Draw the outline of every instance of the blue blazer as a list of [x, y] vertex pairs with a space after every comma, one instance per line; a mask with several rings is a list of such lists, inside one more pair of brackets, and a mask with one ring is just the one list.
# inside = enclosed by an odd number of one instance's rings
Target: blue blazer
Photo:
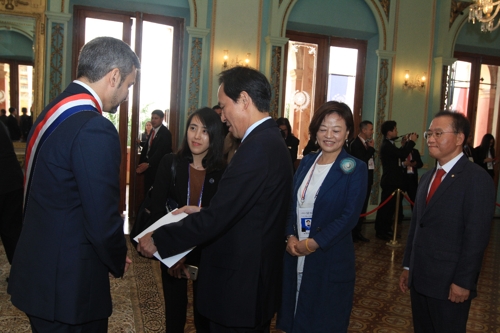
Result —
[[[8, 289], [13, 304], [27, 314], [51, 321], [55, 320], [69, 324], [78, 324], [109, 317], [112, 311], [109, 278], [109, 272], [118, 278], [123, 275], [127, 250], [123, 230], [123, 220], [118, 212], [119, 202], [120, 145], [117, 131], [111, 122], [95, 111], [81, 111], [64, 120], [47, 139], [39, 150], [37, 162], [32, 172], [31, 188], [25, 209], [23, 229], [17, 246], [11, 270]], [[42, 112], [33, 126], [32, 131], [44, 117], [50, 108], [65, 97], [88, 91], [79, 84], [71, 83], [65, 91]]]
[[[297, 307], [296, 315], [294, 316], [297, 285], [297, 258], [285, 252], [282, 307], [279, 313], [277, 327], [287, 332], [321, 332], [332, 331], [339, 332], [348, 327], [354, 289], [355, 271], [355, 257], [351, 231], [357, 223], [366, 196], [368, 172], [364, 162], [351, 156], [343, 149], [324, 180], [314, 204], [310, 236], [321, 246], [315, 252], [306, 256]], [[286, 235], [297, 234], [297, 195], [299, 188], [319, 153], [311, 153], [304, 157], [294, 177], [294, 188], [292, 193], [287, 222]], [[349, 160], [354, 161], [356, 166], [344, 171], [341, 165]]]
[[463, 288], [470, 290], [470, 299], [477, 295], [477, 283], [484, 252], [489, 241], [490, 230], [495, 208], [495, 190], [493, 180], [482, 168], [472, 162], [464, 155], [457, 162], [439, 186], [427, 205], [426, 202], [427, 193], [435, 169], [429, 171], [421, 177], [417, 192], [416, 200], [404, 256], [403, 266], [410, 267], [409, 283], [420, 293], [430, 297], [444, 300], [448, 299], [450, 285], [454, 283]]

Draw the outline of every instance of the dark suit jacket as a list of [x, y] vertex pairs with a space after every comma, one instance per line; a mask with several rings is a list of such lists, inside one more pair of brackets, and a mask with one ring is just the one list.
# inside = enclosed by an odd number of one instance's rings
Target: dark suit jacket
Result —
[[[355, 266], [354, 247], [351, 232], [358, 220], [365, 199], [367, 188], [367, 178], [366, 165], [360, 160], [351, 157], [346, 151], [342, 150], [323, 182], [314, 204], [312, 224], [309, 237], [314, 239], [320, 246], [315, 252], [307, 256], [305, 262], [297, 309], [295, 314], [297, 282], [297, 258], [285, 253], [285, 267], [283, 289], [283, 300], [278, 319], [278, 327], [287, 332], [326, 332], [331, 331], [332, 327], [339, 327], [339, 322], [344, 322], [346, 316], [331, 310], [336, 307], [345, 309], [352, 307], [352, 297], [354, 290]], [[291, 196], [286, 232], [287, 236], [293, 234], [297, 236], [297, 193], [309, 170], [317, 157], [317, 153], [309, 153], [302, 161], [294, 177], [294, 189]], [[350, 159], [355, 161], [355, 167], [348, 172], [344, 172], [341, 167], [343, 161]], [[339, 289], [344, 289], [340, 292], [343, 297], [336, 297]]]
[[5, 194], [23, 188], [23, 175], [21, 167], [17, 159], [11, 139], [7, 128], [4, 124], [0, 122], [0, 194]]
[[420, 293], [430, 297], [444, 300], [448, 299], [450, 285], [454, 283], [463, 288], [470, 290], [470, 298], [476, 297], [477, 283], [484, 251], [488, 245], [491, 223], [495, 208], [495, 189], [491, 177], [480, 167], [468, 160], [466, 156], [462, 156], [442, 182], [427, 205], [426, 200], [428, 189], [435, 169], [431, 170], [422, 176], [419, 185], [404, 257], [403, 265], [410, 268], [409, 283]]
[[7, 118], [7, 122], [6, 124], [9, 130], [11, 140], [14, 141], [18, 141], [21, 137], [21, 130], [17, 120], [13, 115], [9, 115]]
[[[70, 324], [78, 324], [109, 317], [112, 311], [109, 278], [109, 272], [118, 277], [123, 275], [127, 250], [123, 230], [123, 220], [118, 212], [119, 196], [120, 145], [117, 131], [111, 122], [95, 111], [81, 111], [64, 120], [51, 134], [39, 150], [36, 165], [32, 172], [31, 189], [26, 202], [23, 229], [16, 249], [10, 275], [8, 290], [13, 304], [25, 313], [47, 320], [55, 320]], [[34, 124], [34, 129], [52, 106], [66, 97], [80, 93], [89, 93], [85, 88], [72, 82], [62, 94], [47, 106]]]
[[405, 178], [401, 164], [401, 163], [410, 153], [415, 145], [415, 142], [409, 140], [403, 147], [397, 148], [389, 139], [384, 139], [381, 145], [380, 152], [380, 158], [383, 169], [383, 173], [381, 179], [381, 188], [394, 189], [399, 188], [404, 190], [405, 184]]
[[153, 184], [161, 159], [167, 154], [172, 153], [172, 137], [171, 133], [165, 125], [161, 125], [154, 137], [150, 147], [148, 143], [149, 139], [146, 142], [141, 152], [140, 163], [149, 163], [149, 167], [145, 172], [145, 190], [147, 191]]
[[218, 189], [209, 206], [177, 223], [170, 224], [155, 231], [153, 236], [161, 257], [167, 257], [199, 244], [208, 243], [202, 252], [198, 281], [198, 309], [200, 313], [213, 321], [226, 326], [253, 327], [271, 320], [281, 301], [282, 260], [285, 246], [284, 237], [286, 215], [291, 191], [292, 171], [289, 152], [274, 120], [268, 119], [255, 128], [241, 144], [222, 177]]
[[[375, 156], [375, 149], [372, 147], [366, 147], [359, 137], [357, 136], [352, 142], [349, 147], [350, 149], [350, 154], [355, 157], [363, 161], [368, 167], [368, 161]], [[370, 187], [373, 183], [373, 176], [374, 170], [368, 170], [368, 184]]]

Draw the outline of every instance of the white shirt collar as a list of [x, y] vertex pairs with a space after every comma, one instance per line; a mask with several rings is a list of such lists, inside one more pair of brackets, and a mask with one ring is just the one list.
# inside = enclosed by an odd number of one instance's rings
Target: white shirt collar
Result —
[[437, 166], [437, 168], [441, 168], [448, 174], [450, 171], [462, 156], [464, 155], [463, 152], [460, 152], [459, 154], [445, 164], [441, 166], [438, 161]]
[[259, 125], [265, 121], [272, 118], [269, 116], [266, 117], [252, 124], [246, 131], [242, 139], [242, 143], [246, 137]]
[[94, 97], [98, 102], [102, 111], [104, 111], [106, 110], [103, 110], [103, 106], [102, 102], [100, 98], [94, 90], [89, 86], [83, 82], [78, 80], [75, 80], [72, 82], [80, 85], [89, 91]]

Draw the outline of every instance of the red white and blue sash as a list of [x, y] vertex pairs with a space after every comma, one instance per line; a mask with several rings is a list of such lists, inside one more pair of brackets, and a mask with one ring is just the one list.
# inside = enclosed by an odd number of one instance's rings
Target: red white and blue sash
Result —
[[25, 161], [25, 174], [24, 185], [25, 183], [24, 199], [25, 209], [27, 204], [28, 195], [31, 183], [31, 179], [38, 155], [44, 143], [59, 125], [65, 120], [76, 113], [84, 111], [94, 111], [102, 114], [101, 106], [93, 95], [86, 93], [79, 93], [63, 99], [56, 104], [46, 113], [44, 117], [37, 125], [27, 145]]

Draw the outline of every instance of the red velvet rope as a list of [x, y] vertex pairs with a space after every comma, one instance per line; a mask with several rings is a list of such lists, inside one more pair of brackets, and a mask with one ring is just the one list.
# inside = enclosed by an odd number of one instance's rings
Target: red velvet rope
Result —
[[[395, 191], [387, 198], [387, 199], [378, 206], [372, 210], [363, 214], [360, 215], [360, 217], [364, 217], [369, 215], [377, 211], [378, 210], [390, 201], [395, 194], [399, 189]], [[409, 202], [411, 206], [414, 206], [414, 203], [405, 192], [401, 191], [402, 192], [405, 199]], [[498, 207], [500, 207], [500, 203], [496, 203], [494, 204]]]
[[395, 194], [397, 190], [393, 192], [387, 199], [374, 209], [370, 211], [360, 215], [360, 217], [364, 217], [373, 213], [378, 210], [390, 201]]

